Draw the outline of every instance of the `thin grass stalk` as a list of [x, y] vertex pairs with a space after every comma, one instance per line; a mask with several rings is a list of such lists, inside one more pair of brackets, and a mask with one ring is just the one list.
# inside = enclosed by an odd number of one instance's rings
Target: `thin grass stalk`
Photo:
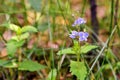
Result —
[[[51, 1], [53, 0], [50, 0], [50, 2], [48, 0], [46, 0], [47, 4], [48, 5], [49, 5], [47, 8], [47, 20], [48, 24], [49, 34], [50, 42], [52, 42], [53, 41], [52, 32], [50, 21], [50, 17], [49, 13], [50, 9], [49, 11], [51, 5], [50, 4]], [[53, 49], [50, 49], [50, 58], [52, 66], [51, 67], [52, 73], [51, 78], [51, 80], [53, 79], [53, 70], [52, 70], [55, 66], [54, 65], [54, 58]]]
[[[101, 69], [99, 61], [97, 63], [98, 71]], [[102, 80], [104, 80], [103, 75], [102, 71], [101, 73], [100, 71], [100, 76]], [[99, 79], [98, 77], [97, 80]]]
[[107, 49], [108, 45], [107, 47], [108, 43], [113, 35], [117, 27], [118, 26], [115, 26], [111, 34], [107, 40], [103, 47], [96, 58], [89, 71], [88, 76], [93, 69], [96, 63], [101, 55], [105, 49], [106, 47]]
[[[102, 68], [101, 68], [97, 71], [96, 76], [100, 74], [98, 73], [102, 71]], [[105, 62], [106, 57], [105, 59], [104, 57], [101, 65], [102, 66], [103, 66]], [[104, 80], [103, 76], [102, 79], [103, 80]]]
[[115, 5], [115, 9], [114, 22], [114, 26], [117, 25], [117, 32], [120, 37], [120, 30], [118, 24], [118, 12], [119, 4], [119, 0], [116, 0]]
[[112, 72], [114, 79], [114, 80], [118, 80], [114, 70], [112, 65], [110, 61], [109, 62], [108, 58], [106, 58], [107, 61], [110, 66], [110, 68]]
[[83, 4], [82, 9], [81, 16], [82, 18], [85, 11], [85, 8], [87, 0], [83, 0]]
[[118, 10], [119, 4], [119, 0], [116, 0], [115, 6], [115, 10], [114, 21], [114, 25], [118, 25]]
[[[57, 66], [58, 74], [57, 79], [60, 79], [60, 71], [62, 64], [63, 63], [66, 56], [66, 54], [63, 54], [61, 58], [60, 56], [60, 61], [58, 63], [58, 68]], [[61, 48], [62, 49], [64, 49], [65, 45], [65, 41], [62, 43], [64, 43]]]
[[69, 34], [70, 30], [69, 28], [68, 28], [65, 16], [62, 10], [62, 8], [59, 0], [57, 0], [57, 3], [61, 12], [61, 14], [65, 22], [66, 30]]
[[21, 3], [24, 9], [24, 10], [23, 14], [25, 18], [25, 22], [27, 22], [27, 10], [25, 2], [25, 0], [22, 0]]
[[46, 54], [44, 48], [41, 50], [43, 51], [43, 55], [45, 62], [47, 65], [50, 70], [50, 65], [49, 65], [45, 55]]
[[113, 20], [114, 12], [114, 0], [111, 0], [111, 13], [110, 18], [111, 16], [110, 20], [110, 24], [109, 31], [111, 34], [113, 24]]

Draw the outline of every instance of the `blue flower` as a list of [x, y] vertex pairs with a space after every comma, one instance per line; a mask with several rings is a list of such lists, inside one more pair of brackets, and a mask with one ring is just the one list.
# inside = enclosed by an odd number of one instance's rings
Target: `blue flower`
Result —
[[79, 32], [79, 41], [87, 41], [87, 39], [89, 35], [87, 32]]
[[78, 38], [79, 38], [79, 41], [87, 41], [87, 39], [89, 35], [87, 32], [84, 32], [80, 31], [82, 32], [73, 31], [72, 32], [69, 36], [69, 37], [73, 39]]
[[72, 25], [73, 27], [78, 25], [85, 24], [87, 22], [82, 18], [78, 18], [77, 21], [76, 19]]
[[68, 36], [73, 39], [77, 37], [78, 36], [78, 32], [76, 31], [72, 31], [72, 33]]

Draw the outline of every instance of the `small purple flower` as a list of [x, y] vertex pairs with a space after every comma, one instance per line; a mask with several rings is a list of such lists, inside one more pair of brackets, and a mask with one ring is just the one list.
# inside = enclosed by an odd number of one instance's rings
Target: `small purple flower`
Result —
[[69, 36], [69, 37], [73, 39], [77, 37], [79, 37], [79, 41], [87, 41], [87, 39], [89, 35], [87, 32], [84, 32], [80, 31], [82, 32], [73, 31], [72, 32]]
[[72, 33], [68, 36], [73, 39], [77, 37], [78, 36], [78, 32], [76, 31], [72, 31]]
[[87, 41], [87, 39], [89, 35], [87, 32], [79, 32], [79, 41]]
[[85, 24], [87, 22], [82, 18], [78, 18], [77, 21], [76, 19], [72, 25], [73, 27], [77, 25]]

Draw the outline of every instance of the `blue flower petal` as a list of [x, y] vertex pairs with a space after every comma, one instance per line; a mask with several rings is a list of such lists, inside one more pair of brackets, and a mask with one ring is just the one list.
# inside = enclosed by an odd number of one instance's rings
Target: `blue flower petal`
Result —
[[79, 41], [87, 41], [87, 39], [89, 35], [87, 32], [84, 32], [80, 31], [82, 32], [72, 31], [70, 35], [68, 36], [73, 39], [77, 37], [79, 37]]
[[76, 20], [75, 21], [72, 25], [73, 26], [84, 24], [87, 22], [82, 18], [79, 18]]
[[69, 37], [73, 39], [77, 37], [78, 36], [78, 32], [76, 31], [72, 31], [72, 32]]
[[87, 39], [89, 35], [87, 32], [79, 32], [79, 41], [87, 41]]
[[86, 32], [84, 32], [84, 36], [87, 37], [90, 35]]
[[78, 32], [76, 31], [72, 31], [72, 34], [76, 36], [78, 35]]
[[81, 37], [84, 36], [84, 32], [79, 32], [79, 36]]
[[71, 34], [70, 35], [69, 37], [73, 39], [75, 38], [75, 36]]
[[79, 40], [80, 41], [84, 41], [84, 37], [80, 37]]

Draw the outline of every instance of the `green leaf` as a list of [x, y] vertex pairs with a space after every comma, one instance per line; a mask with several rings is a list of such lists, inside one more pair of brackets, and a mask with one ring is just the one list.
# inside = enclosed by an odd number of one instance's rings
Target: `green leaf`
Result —
[[101, 66], [102, 71], [103, 69], [108, 70], [106, 69], [111, 69], [110, 64], [105, 64]]
[[116, 63], [115, 66], [116, 69], [120, 69], [120, 61]]
[[14, 32], [18, 32], [21, 28], [18, 26], [14, 24], [9, 24], [8, 26], [10, 27], [7, 27], [11, 30], [16, 31]]
[[56, 54], [60, 55], [65, 54], [75, 54], [75, 52], [71, 49], [73, 48], [65, 48], [67, 49], [63, 49], [57, 52], [59, 53]]
[[12, 41], [14, 40], [10, 41], [7, 43], [7, 50], [8, 56], [13, 57], [17, 49], [17, 46], [15, 45], [16, 43], [16, 41]]
[[41, 0], [28, 0], [33, 8], [34, 10], [39, 12], [41, 8]]
[[29, 33], [24, 33], [20, 35], [20, 39], [23, 40], [28, 38], [29, 37]]
[[[93, 49], [99, 48], [97, 47], [99, 46], [91, 45], [84, 45], [83, 47], [82, 45], [80, 52], [81, 50], [82, 55], [83, 54], [87, 53]], [[57, 52], [59, 53], [56, 54], [60, 55], [65, 54], [75, 54], [77, 53], [73, 50], [78, 49], [80, 48], [73, 48], [75, 49], [69, 48], [65, 48], [67, 49], [63, 49]]]
[[5, 68], [16, 68], [17, 66], [17, 62], [16, 64], [15, 60], [10, 61], [4, 60], [0, 60], [0, 66], [1, 66]]
[[105, 50], [105, 57], [108, 59], [114, 59], [115, 57], [114, 53], [113, 52], [109, 47], [106, 52]]
[[12, 36], [11, 40], [15, 41], [19, 41], [19, 37], [17, 36]]
[[52, 69], [48, 76], [49, 77], [45, 80], [56, 80], [57, 72], [57, 70], [56, 69]]
[[26, 60], [26, 61], [21, 62], [18, 67], [19, 70], [23, 70], [32, 71], [37, 71], [45, 68], [47, 67], [36, 62], [34, 62], [30, 60]]
[[115, 70], [119, 70], [120, 68], [120, 61], [119, 61], [115, 64], [114, 68]]
[[[18, 48], [22, 46], [23, 46], [23, 45], [25, 42], [25, 40], [19, 40], [21, 41], [17, 41], [16, 44], [17, 48]], [[15, 45], [15, 44], [14, 43], [14, 45]]]
[[120, 67], [120, 62], [117, 62], [117, 66]]
[[37, 32], [37, 29], [35, 27], [31, 26], [27, 25], [29, 26], [26, 26], [22, 27], [21, 31], [22, 33], [27, 32]]
[[81, 62], [71, 61], [70, 64], [70, 72], [73, 74], [71, 75], [75, 75], [79, 80], [85, 80], [87, 73], [87, 69], [84, 63], [85, 62]]
[[7, 47], [7, 52], [10, 57], [13, 57], [18, 47], [20, 47], [26, 42], [23, 40], [18, 41], [14, 40], [10, 40], [9, 42], [8, 40]]
[[98, 46], [94, 45], [90, 45], [88, 44], [81, 47], [81, 53], [87, 53], [92, 50], [98, 48]]
[[29, 37], [29, 33], [24, 33], [18, 36], [12, 36], [11, 40], [15, 40], [18, 41], [26, 39]]
[[0, 66], [2, 66], [8, 62], [9, 61], [1, 60], [0, 61]]

